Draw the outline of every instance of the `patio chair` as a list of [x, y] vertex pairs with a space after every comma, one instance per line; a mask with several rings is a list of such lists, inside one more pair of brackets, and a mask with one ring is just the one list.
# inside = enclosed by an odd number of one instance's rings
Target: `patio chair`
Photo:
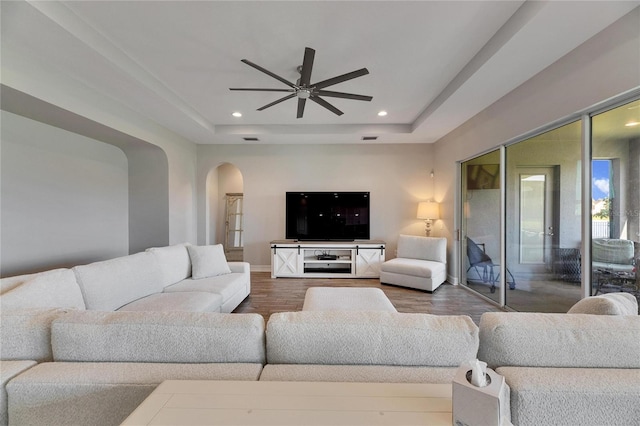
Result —
[[596, 295], [602, 290], [603, 285], [618, 287], [619, 291], [622, 291], [624, 286], [627, 285], [634, 287], [636, 292], [640, 291], [637, 280], [635, 244], [630, 240], [601, 238], [592, 240], [592, 261], [593, 279], [596, 285]]
[[[487, 255], [484, 248], [484, 244], [478, 244], [476, 243], [468, 237], [466, 237], [467, 247], [467, 254], [470, 265], [467, 270], [467, 273], [473, 268], [483, 283], [488, 283], [491, 285], [490, 292], [494, 294], [497, 282], [500, 280], [499, 265], [493, 262], [490, 256]], [[510, 290], [516, 289], [516, 283], [513, 275], [506, 267], [506, 271], [511, 280], [512, 281], [507, 281]], [[498, 267], [498, 272], [494, 273], [494, 267]]]

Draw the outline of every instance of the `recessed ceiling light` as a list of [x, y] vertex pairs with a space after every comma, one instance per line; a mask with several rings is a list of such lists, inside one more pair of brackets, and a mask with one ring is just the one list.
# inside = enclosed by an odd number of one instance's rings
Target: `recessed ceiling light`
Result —
[[237, 118], [242, 117], [242, 113], [238, 112], [233, 112], [232, 115], [233, 116]]
[[640, 125], [640, 122], [634, 121], [630, 122], [629, 122], [625, 124], [625, 126], [630, 127]]
[[387, 115], [387, 112], [383, 110], [381, 111], [379, 111], [377, 115], [382, 117]]

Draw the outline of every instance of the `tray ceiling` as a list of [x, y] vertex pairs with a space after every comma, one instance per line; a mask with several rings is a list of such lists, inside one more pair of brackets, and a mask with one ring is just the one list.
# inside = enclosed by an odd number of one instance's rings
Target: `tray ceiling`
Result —
[[[104, 112], [115, 105], [142, 116], [196, 143], [245, 143], [242, 137], [257, 137], [261, 143], [359, 143], [363, 136], [378, 136], [377, 143], [433, 143], [633, 9], [639, 2], [414, 1], [410, 2], [374, 1], [313, 2], [309, 1], [97, 1], [38, 2], [2, 2], [2, 59], [3, 85], [29, 89], [31, 95], [60, 100], [57, 105], [82, 102]], [[290, 100], [260, 112], [256, 109], [281, 97], [282, 93], [229, 91], [230, 87], [286, 88], [282, 83], [242, 63], [241, 58], [249, 60], [289, 80], [296, 81], [305, 46], [316, 50], [312, 81], [317, 81], [365, 67], [371, 74], [333, 86], [331, 90], [370, 95], [374, 100], [365, 102], [333, 98], [328, 100], [345, 113], [340, 117], [309, 101], [303, 118], [296, 119], [296, 101]], [[243, 113], [239, 119], [232, 116], [235, 111]], [[382, 118], [377, 113], [383, 109], [388, 113]]]

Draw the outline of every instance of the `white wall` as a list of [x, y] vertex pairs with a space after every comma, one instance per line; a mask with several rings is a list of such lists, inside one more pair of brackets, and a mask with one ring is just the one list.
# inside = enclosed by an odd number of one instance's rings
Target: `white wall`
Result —
[[[285, 204], [285, 192], [290, 191], [331, 191], [371, 191], [371, 238], [385, 240], [388, 244], [388, 257], [395, 257], [396, 240], [399, 233], [423, 235], [424, 223], [415, 219], [418, 201], [432, 198], [432, 183], [429, 173], [433, 167], [431, 145], [421, 144], [391, 145], [381, 144], [352, 145], [198, 145], [198, 182], [205, 182], [208, 173], [223, 163], [231, 163], [238, 168], [243, 177], [245, 246], [244, 259], [251, 263], [254, 270], [268, 270], [270, 266], [269, 241], [284, 238]], [[197, 199], [204, 205], [206, 194], [205, 184], [200, 184]], [[205, 212], [202, 208], [198, 223], [205, 224]], [[438, 236], [438, 221], [432, 235]], [[205, 233], [198, 238], [205, 239]]]
[[1, 253], [0, 275], [7, 276], [81, 263], [129, 254], [128, 161], [123, 151], [118, 148], [7, 112], [2, 111], [1, 151]]
[[488, 150], [514, 138], [625, 92], [640, 87], [640, 7], [636, 9], [498, 101], [434, 144], [433, 154], [436, 165], [445, 165], [436, 182], [436, 198], [442, 202], [441, 213], [445, 227], [443, 234], [449, 238], [449, 274], [458, 277], [458, 244], [453, 237], [457, 225], [455, 221], [456, 163]]

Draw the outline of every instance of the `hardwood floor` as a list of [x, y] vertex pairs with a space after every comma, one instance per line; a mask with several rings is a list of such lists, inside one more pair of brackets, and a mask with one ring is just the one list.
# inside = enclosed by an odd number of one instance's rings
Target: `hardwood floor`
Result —
[[388, 285], [381, 285], [378, 279], [308, 279], [286, 278], [271, 279], [269, 272], [251, 272], [251, 294], [233, 312], [238, 313], [257, 313], [263, 315], [266, 321], [273, 312], [301, 311], [306, 291], [309, 287], [319, 286], [334, 287], [372, 287], [381, 288], [399, 312], [410, 313], [426, 313], [440, 315], [469, 315], [477, 325], [483, 312], [498, 312], [502, 310], [463, 288], [445, 283], [432, 294], [422, 291]]

